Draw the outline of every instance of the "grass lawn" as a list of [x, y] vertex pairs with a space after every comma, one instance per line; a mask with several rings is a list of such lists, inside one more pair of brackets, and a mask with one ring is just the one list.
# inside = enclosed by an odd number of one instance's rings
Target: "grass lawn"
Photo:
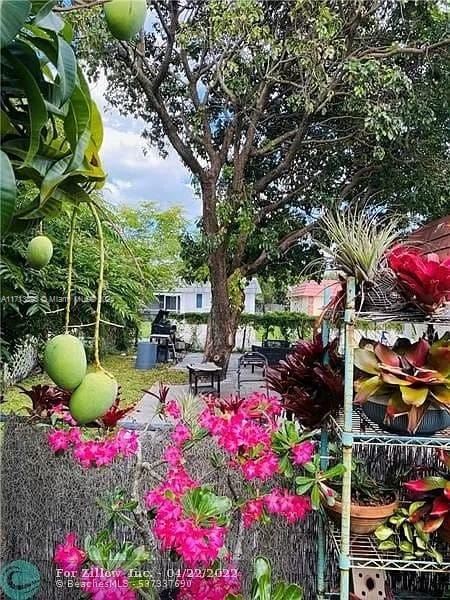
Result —
[[[152, 370], [140, 371], [134, 369], [134, 356], [110, 355], [103, 359], [103, 366], [117, 378], [118, 383], [121, 387], [121, 396], [124, 406], [137, 401], [143, 396], [143, 390], [150, 389], [154, 383], [182, 384], [187, 382], [187, 373], [174, 369], [168, 364], [160, 365]], [[5, 391], [5, 402], [1, 404], [1, 412], [6, 413], [14, 412], [26, 414], [22, 408], [31, 405], [28, 397], [21, 393], [17, 387], [12, 386]], [[50, 377], [43, 373], [23, 380], [20, 385], [28, 389], [33, 385], [51, 383]], [[92, 364], [87, 370], [93, 370]]]

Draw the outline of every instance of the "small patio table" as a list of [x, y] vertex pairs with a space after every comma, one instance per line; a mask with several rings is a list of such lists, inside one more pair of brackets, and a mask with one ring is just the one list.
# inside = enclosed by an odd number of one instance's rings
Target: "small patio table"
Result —
[[[189, 390], [196, 395], [199, 388], [207, 389], [217, 393], [220, 397], [220, 386], [222, 374], [222, 368], [212, 363], [203, 363], [201, 364], [189, 364], [187, 367], [189, 374]], [[199, 379], [204, 378], [205, 377], [210, 377], [210, 385], [199, 385]]]

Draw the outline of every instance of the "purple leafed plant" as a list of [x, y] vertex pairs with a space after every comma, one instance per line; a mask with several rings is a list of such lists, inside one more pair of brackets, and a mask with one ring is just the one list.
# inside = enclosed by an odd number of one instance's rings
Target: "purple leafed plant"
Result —
[[338, 339], [324, 346], [321, 335], [317, 335], [313, 341], [299, 341], [294, 347], [291, 353], [275, 367], [268, 370], [267, 379], [270, 387], [281, 395], [286, 410], [293, 414], [305, 427], [312, 428], [317, 427], [328, 414], [336, 412], [343, 403], [344, 385], [342, 373], [342, 360], [337, 353]]

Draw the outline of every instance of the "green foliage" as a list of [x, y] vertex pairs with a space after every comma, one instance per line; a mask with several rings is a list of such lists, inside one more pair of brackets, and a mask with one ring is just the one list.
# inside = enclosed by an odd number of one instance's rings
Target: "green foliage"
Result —
[[[272, 571], [270, 563], [268, 559], [259, 555], [254, 561], [253, 574], [251, 593], [248, 600], [301, 600], [304, 598], [302, 588], [295, 584], [290, 584], [280, 581], [274, 585], [272, 582]], [[245, 600], [244, 596], [240, 595], [235, 595], [229, 594], [226, 600]]]
[[[269, 334], [278, 328], [286, 340], [294, 337], [306, 338], [310, 335], [315, 319], [303, 313], [285, 312], [269, 312], [265, 313], [241, 313], [239, 321], [240, 326], [249, 325], [264, 332], [264, 337], [269, 339]], [[207, 324], [209, 316], [208, 313], [185, 313], [173, 315], [174, 319], [185, 322], [192, 325]]]
[[[106, 250], [105, 290], [102, 319], [123, 327], [115, 328], [102, 324], [103, 346], [109, 345], [124, 349], [134, 342], [139, 324], [142, 307], [148, 304], [155, 289], [169, 287], [175, 283], [180, 263], [178, 238], [182, 223], [181, 210], [175, 207], [159, 212], [152, 203], [144, 203], [138, 208], [125, 207], [105, 209], [103, 222]], [[4, 342], [11, 343], [26, 333], [32, 333], [45, 339], [48, 333], [60, 333], [65, 308], [67, 276], [67, 243], [70, 227], [70, 215], [65, 211], [57, 218], [46, 220], [46, 235], [53, 241], [54, 255], [50, 265], [39, 271], [26, 267], [25, 260], [27, 238], [22, 234], [10, 234], [2, 247], [1, 272], [3, 281], [1, 310], [4, 327], [3, 334]], [[95, 224], [87, 207], [82, 206], [78, 212], [74, 249], [71, 325], [93, 324], [98, 274], [99, 254]], [[89, 338], [93, 329], [89, 327], [82, 332]]]
[[[87, 191], [103, 184], [105, 177], [98, 154], [102, 141], [103, 134], [101, 118], [71, 47], [72, 30], [64, 21], [50, 10], [56, 3], [51, 1], [45, 4], [25, 2], [2, 2], [2, 108], [1, 115], [2, 163], [8, 176], [4, 183], [6, 194], [2, 196], [2, 208], [6, 218], [2, 222], [3, 230], [20, 231], [44, 218], [59, 214], [63, 206], [90, 200]], [[14, 179], [33, 182], [33, 193], [29, 202], [15, 210], [13, 189]]]
[[443, 559], [442, 554], [430, 543], [430, 534], [423, 531], [424, 520], [415, 518], [415, 514], [425, 503], [425, 501], [412, 502], [407, 508], [400, 508], [395, 511], [394, 515], [390, 517], [386, 523], [378, 527], [375, 532], [375, 536], [378, 541], [378, 549], [385, 551], [397, 551], [401, 554], [402, 560], [409, 560], [413, 561], [422, 559], [428, 557], [440, 564]]

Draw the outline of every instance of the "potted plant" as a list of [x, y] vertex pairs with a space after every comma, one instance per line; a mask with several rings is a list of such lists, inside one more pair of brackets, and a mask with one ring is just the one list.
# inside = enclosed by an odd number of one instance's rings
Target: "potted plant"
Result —
[[302, 425], [308, 428], [316, 428], [326, 416], [337, 411], [343, 405], [343, 391], [342, 360], [337, 353], [338, 339], [324, 346], [320, 334], [311, 341], [299, 341], [285, 359], [280, 361], [277, 366], [268, 370], [266, 377], [269, 387], [281, 395], [285, 409], [299, 420]]
[[[372, 533], [388, 517], [392, 515], [399, 505], [397, 496], [393, 488], [386, 484], [378, 481], [369, 475], [364, 463], [354, 458], [352, 469], [352, 484], [350, 518], [350, 532], [358, 534], [365, 534]], [[341, 500], [342, 488], [342, 480], [340, 479], [330, 482], [330, 487], [334, 494], [334, 502], [328, 502], [324, 504], [328, 515], [333, 522], [340, 526], [342, 514], [342, 504]], [[328, 495], [327, 500], [332, 496]]]
[[428, 476], [421, 479], [408, 481], [404, 485], [415, 497], [415, 510], [412, 514], [412, 521], [416, 523], [420, 521], [422, 531], [426, 533], [433, 533], [438, 531], [441, 538], [450, 544], [450, 453], [441, 450], [439, 456], [441, 461], [447, 468], [446, 472], [439, 470], [436, 476]]
[[[366, 534], [371, 533], [392, 514], [399, 506], [397, 495], [391, 487], [376, 480], [369, 475], [365, 466], [361, 461], [354, 459], [352, 469], [352, 500], [350, 514], [350, 532], [358, 534]], [[333, 522], [340, 526], [342, 514], [342, 504], [341, 500], [342, 488], [342, 476], [345, 471], [343, 464], [338, 463], [325, 470], [321, 469], [320, 457], [317, 453], [311, 461], [302, 466], [303, 474], [296, 478], [297, 494], [310, 493], [312, 507], [316, 509], [322, 505]]]
[[447, 335], [430, 346], [424, 338], [413, 344], [404, 339], [391, 348], [379, 343], [368, 344], [363, 348], [355, 349], [354, 359], [355, 365], [364, 375], [355, 381], [356, 394], [355, 402], [362, 405], [363, 412], [374, 422], [384, 429], [401, 434], [431, 434], [450, 426], [450, 339]]

